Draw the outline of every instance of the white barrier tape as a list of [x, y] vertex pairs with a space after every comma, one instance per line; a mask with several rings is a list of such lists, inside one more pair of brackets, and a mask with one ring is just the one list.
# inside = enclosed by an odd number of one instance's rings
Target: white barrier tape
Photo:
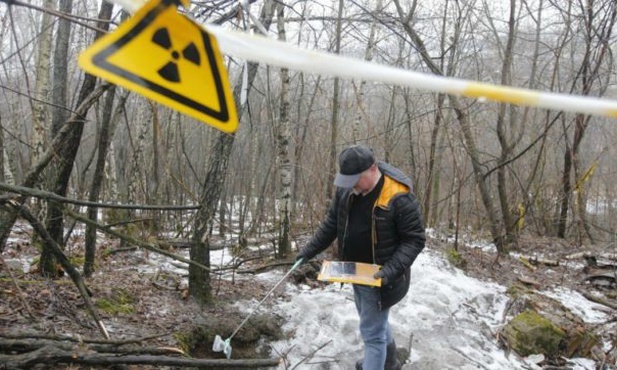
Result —
[[[243, 32], [233, 31], [215, 25], [205, 24], [204, 29], [215, 36], [222, 52], [228, 55], [270, 65], [316, 74], [365, 80], [395, 85], [402, 85], [424, 90], [521, 105], [617, 118], [617, 100], [603, 99], [592, 97], [553, 93], [477, 82], [410, 71], [325, 52], [307, 50], [276, 40]], [[111, 0], [133, 14], [143, 3], [139, 0]]]

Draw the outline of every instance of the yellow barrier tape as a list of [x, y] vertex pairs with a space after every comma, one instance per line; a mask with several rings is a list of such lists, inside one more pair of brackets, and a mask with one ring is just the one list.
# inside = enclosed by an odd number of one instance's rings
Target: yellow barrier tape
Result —
[[494, 101], [503, 102], [507, 102], [519, 105], [533, 106], [536, 105], [541, 95], [540, 93], [535, 91], [518, 89], [481, 83], [476, 83], [470, 82], [465, 90], [460, 94], [467, 97], [484, 98]]

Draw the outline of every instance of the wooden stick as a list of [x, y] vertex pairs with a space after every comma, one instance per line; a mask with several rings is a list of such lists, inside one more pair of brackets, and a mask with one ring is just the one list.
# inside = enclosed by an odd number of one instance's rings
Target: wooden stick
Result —
[[533, 271], [537, 270], [536, 269], [536, 267], [531, 264], [526, 258], [521, 256], [520, 258], [519, 256], [519, 261], [526, 267], [530, 270]]

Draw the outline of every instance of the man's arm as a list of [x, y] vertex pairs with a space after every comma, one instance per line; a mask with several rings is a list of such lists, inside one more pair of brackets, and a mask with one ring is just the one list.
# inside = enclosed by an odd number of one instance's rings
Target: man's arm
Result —
[[384, 275], [389, 281], [393, 281], [402, 274], [411, 266], [425, 245], [425, 234], [419, 202], [415, 196], [411, 193], [396, 200], [396, 204], [394, 208], [396, 228], [399, 238], [399, 245], [395, 252], [382, 268]]
[[337, 238], [337, 222], [338, 208], [341, 190], [337, 188], [337, 193], [332, 201], [325, 218], [321, 223], [317, 231], [305, 247], [299, 252], [298, 257], [302, 257], [305, 263], [306, 262], [311, 259], [324, 250]]

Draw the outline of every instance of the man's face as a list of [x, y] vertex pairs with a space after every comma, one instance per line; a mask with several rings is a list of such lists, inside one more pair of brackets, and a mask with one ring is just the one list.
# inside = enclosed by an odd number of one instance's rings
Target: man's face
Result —
[[356, 194], [365, 194], [369, 192], [374, 186], [373, 175], [375, 165], [372, 165], [371, 167], [362, 173], [358, 181], [354, 186], [353, 189]]

